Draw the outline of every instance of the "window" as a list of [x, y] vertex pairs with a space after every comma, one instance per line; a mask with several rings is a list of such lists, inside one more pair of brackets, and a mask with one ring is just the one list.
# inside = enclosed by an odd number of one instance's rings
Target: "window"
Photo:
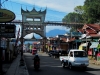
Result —
[[70, 52], [70, 56], [73, 57], [73, 52]]
[[87, 55], [85, 51], [74, 51], [74, 57], [87, 57]]

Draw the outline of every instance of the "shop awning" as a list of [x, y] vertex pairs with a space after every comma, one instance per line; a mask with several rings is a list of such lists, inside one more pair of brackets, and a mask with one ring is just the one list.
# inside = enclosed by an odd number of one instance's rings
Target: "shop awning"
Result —
[[100, 42], [92, 42], [92, 46], [91, 44], [90, 48], [97, 48], [97, 47], [99, 43]]
[[87, 43], [82, 43], [81, 46], [87, 46]]
[[87, 43], [83, 43], [79, 46], [79, 50], [83, 50], [84, 49], [82, 48], [87, 46]]

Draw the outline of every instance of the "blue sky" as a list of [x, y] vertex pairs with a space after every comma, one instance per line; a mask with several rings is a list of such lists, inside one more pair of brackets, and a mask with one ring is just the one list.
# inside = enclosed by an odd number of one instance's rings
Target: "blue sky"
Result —
[[[29, 9], [27, 10], [32, 10], [33, 7], [37, 8], [35, 9], [38, 10], [42, 9], [42, 10], [46, 9], [47, 6], [47, 12], [45, 21], [62, 21], [62, 18], [67, 14], [74, 11], [74, 9], [76, 6], [83, 5], [85, 0], [12, 0], [4, 1], [6, 0], [1, 0], [2, 4], [2, 8], [5, 8], [10, 10], [14, 12], [16, 16], [15, 20], [16, 19], [17, 20], [21, 20], [22, 19], [21, 16], [21, 6], [24, 10]], [[53, 27], [49, 26], [51, 27], [48, 26], [46, 29], [46, 32], [49, 32], [50, 30], [57, 29], [66, 30], [66, 28], [65, 27], [57, 26], [51, 26]]]

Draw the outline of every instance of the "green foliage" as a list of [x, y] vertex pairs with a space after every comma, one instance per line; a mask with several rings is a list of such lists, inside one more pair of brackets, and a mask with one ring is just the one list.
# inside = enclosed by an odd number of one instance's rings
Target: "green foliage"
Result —
[[70, 32], [73, 32], [77, 30], [73, 27], [71, 27]]
[[62, 21], [66, 23], [81, 23], [83, 19], [82, 20], [82, 15], [78, 13], [72, 12], [74, 13], [70, 13], [64, 17]]
[[74, 9], [75, 12], [79, 14], [83, 14], [84, 10], [83, 11], [83, 6], [76, 6]]
[[[76, 12], [72, 12], [65, 16], [62, 20], [64, 23], [83, 23], [82, 12], [83, 14], [83, 7], [82, 6], [79, 6], [75, 7], [74, 11]], [[71, 27], [71, 30], [69, 31], [75, 31], [76, 29], [76, 27]]]
[[[65, 16], [62, 20], [64, 23], [93, 23], [91, 24], [100, 22], [100, 0], [85, 0], [84, 5], [82, 6], [77, 6], [74, 8], [74, 12], [71, 12]], [[73, 26], [72, 29], [70, 31], [76, 30], [75, 29]]]
[[100, 14], [100, 0], [85, 0], [84, 5], [84, 9], [83, 7], [84, 11], [83, 15], [84, 21], [84, 22], [89, 23], [93, 23], [100, 22], [100, 16], [99, 18]]

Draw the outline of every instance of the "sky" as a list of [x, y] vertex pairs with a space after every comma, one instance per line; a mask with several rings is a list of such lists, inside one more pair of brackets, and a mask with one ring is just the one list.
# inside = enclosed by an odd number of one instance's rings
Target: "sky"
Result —
[[[74, 11], [74, 9], [75, 7], [80, 5], [84, 5], [84, 1], [86, 0], [7, 0], [9, 1], [5, 0], [1, 0], [2, 6], [2, 8], [5, 8], [14, 12], [16, 16], [15, 20], [21, 20], [22, 18], [21, 12], [21, 8], [25, 9], [24, 10], [28, 9], [26, 10], [32, 10], [32, 9], [34, 6], [37, 11], [41, 9], [41, 10], [45, 10], [47, 7], [47, 12], [46, 16], [45, 21], [59, 21], [61, 22], [64, 17], [65, 16], [69, 13]], [[46, 32], [50, 32], [49, 31], [54, 29], [67, 30], [66, 27], [56, 26], [47, 26], [46, 28]], [[29, 34], [28, 37], [30, 37]], [[17, 28], [19, 27], [18, 25]]]

